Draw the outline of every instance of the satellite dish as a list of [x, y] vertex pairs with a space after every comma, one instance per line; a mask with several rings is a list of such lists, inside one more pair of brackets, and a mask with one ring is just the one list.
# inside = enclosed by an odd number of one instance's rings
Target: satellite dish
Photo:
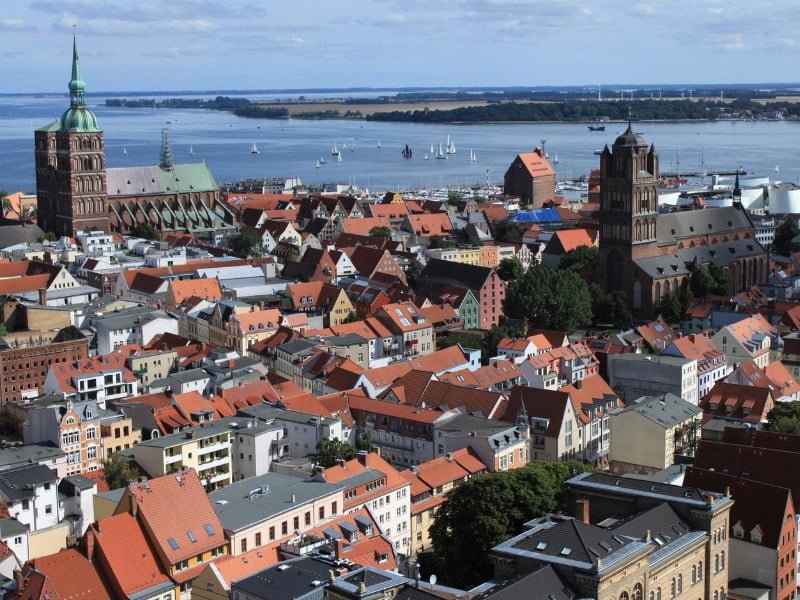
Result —
[[432, 585], [436, 585], [437, 581], [437, 577], [435, 574], [431, 574], [429, 578], [429, 583]]

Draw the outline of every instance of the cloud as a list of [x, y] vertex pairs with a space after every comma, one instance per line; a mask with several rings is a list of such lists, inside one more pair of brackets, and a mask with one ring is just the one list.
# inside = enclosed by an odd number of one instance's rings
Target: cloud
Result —
[[738, 35], [731, 36], [727, 41], [722, 44], [723, 49], [729, 52], [735, 52], [742, 51], [748, 49], [742, 38], [742, 36], [737, 34]]
[[[135, 36], [148, 37], [154, 33], [152, 23], [145, 21], [131, 21], [114, 18], [96, 18], [82, 19], [73, 14], [62, 14], [53, 25], [53, 29], [57, 31], [71, 31], [75, 25], [79, 33], [103, 36]], [[218, 26], [213, 20], [200, 18], [192, 19], [177, 19], [160, 21], [157, 33], [192, 34], [208, 33], [217, 30]]]
[[652, 16], [656, 14], [657, 10], [653, 5], [649, 4], [636, 4], [631, 7], [631, 12], [636, 15], [643, 16]]
[[34, 26], [27, 24], [22, 19], [12, 19], [9, 18], [5, 19], [0, 19], [0, 31], [5, 32], [32, 32], [38, 30]]

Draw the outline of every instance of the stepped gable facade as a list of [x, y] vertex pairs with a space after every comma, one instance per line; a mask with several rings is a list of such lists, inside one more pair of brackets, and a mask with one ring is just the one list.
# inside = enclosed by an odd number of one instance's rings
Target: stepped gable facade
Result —
[[161, 160], [157, 166], [107, 168], [104, 135], [93, 112], [85, 105], [85, 85], [80, 68], [76, 43], [73, 43], [72, 77], [69, 83], [70, 105], [60, 118], [35, 132], [35, 153], [38, 223], [44, 231], [70, 236], [81, 230], [127, 233], [138, 224], [148, 223], [161, 232], [180, 232], [201, 233], [211, 231], [234, 229], [234, 212], [221, 200], [219, 188], [206, 163], [174, 164], [166, 130], [162, 132]]
[[600, 159], [601, 191], [599, 217], [600, 251], [597, 268], [598, 283], [608, 292], [624, 291], [635, 312], [641, 315], [651, 315], [667, 292], [677, 293], [686, 285], [693, 265], [719, 263], [731, 272], [731, 295], [764, 281], [767, 274], [767, 252], [755, 239], [755, 228], [747, 213], [737, 201], [730, 207], [659, 214], [658, 199], [659, 157], [653, 145], [648, 146], [642, 136], [634, 132], [630, 124], [626, 131], [617, 138], [610, 149], [606, 145]]

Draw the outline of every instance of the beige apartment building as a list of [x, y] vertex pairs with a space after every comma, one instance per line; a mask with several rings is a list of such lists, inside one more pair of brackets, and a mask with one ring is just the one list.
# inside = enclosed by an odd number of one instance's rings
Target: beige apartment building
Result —
[[116, 416], [111, 419], [101, 419], [100, 424], [102, 452], [104, 459], [110, 459], [112, 455], [123, 450], [131, 448], [141, 441], [141, 431], [134, 428], [132, 418]]
[[148, 393], [151, 382], [160, 379], [166, 378], [177, 361], [177, 353], [173, 350], [157, 350], [159, 351], [146, 352], [139, 354], [132, 355], [126, 359], [126, 365], [133, 373], [140, 383], [140, 390]]

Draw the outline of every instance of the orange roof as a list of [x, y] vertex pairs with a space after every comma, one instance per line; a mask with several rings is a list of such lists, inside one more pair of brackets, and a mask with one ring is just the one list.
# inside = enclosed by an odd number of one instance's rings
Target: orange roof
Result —
[[277, 563], [281, 560], [278, 550], [283, 540], [278, 540], [271, 544], [257, 547], [245, 553], [234, 556], [227, 555], [222, 557], [215, 562], [216, 569], [223, 581], [229, 586], [232, 582], [256, 573]]
[[453, 231], [453, 226], [448, 213], [428, 213], [426, 214], [411, 214], [406, 217], [415, 234], [422, 237], [439, 236], [445, 236], [450, 235]]
[[402, 332], [409, 332], [427, 329], [432, 327], [431, 323], [425, 318], [411, 301], [388, 304], [383, 306], [379, 314], [389, 320], [392, 325], [398, 330]]
[[411, 365], [407, 362], [400, 361], [386, 366], [368, 370], [364, 375], [372, 384], [376, 388], [384, 388], [390, 385], [397, 379], [412, 370]]
[[47, 288], [49, 284], [50, 276], [47, 274], [40, 274], [38, 275], [22, 276], [0, 279], [0, 295], [12, 294], [32, 291]]
[[254, 310], [242, 313], [236, 313], [231, 316], [231, 320], [238, 322], [242, 333], [252, 332], [260, 329], [273, 330], [279, 327], [282, 315], [280, 309], [264, 309], [260, 310]]
[[351, 396], [348, 403], [351, 410], [356, 410], [414, 421], [423, 423], [432, 424], [442, 417], [444, 413], [438, 410], [417, 407], [405, 404], [399, 404], [365, 397]]
[[[190, 469], [179, 473], [167, 475], [131, 485], [126, 493], [133, 496], [132, 501], [138, 502], [138, 512], [144, 522], [151, 541], [171, 565], [214, 548], [224, 546], [226, 542], [222, 525], [195, 471]], [[189, 532], [194, 536], [195, 542], [190, 539]]]
[[371, 217], [349, 218], [342, 219], [342, 232], [360, 235], [369, 235], [371, 230], [377, 227], [384, 227], [391, 228], [391, 220], [387, 217]]
[[112, 371], [121, 370], [123, 382], [136, 382], [135, 377], [125, 364], [125, 362], [129, 355], [121, 352], [115, 352], [106, 355], [89, 357], [79, 361], [60, 363], [51, 365], [50, 369], [59, 385], [59, 390], [64, 393], [72, 393], [77, 391], [73, 384], [73, 378], [83, 375], [97, 374]]
[[93, 525], [89, 535], [94, 535], [97, 549], [101, 552], [108, 565], [106, 575], [113, 579], [121, 590], [128, 596], [160, 584], [168, 583], [170, 580], [162, 570], [156, 557], [148, 542], [140, 523], [129, 513], [121, 513], [102, 520]]
[[374, 204], [366, 205], [366, 209], [370, 214], [370, 216], [375, 218], [400, 219], [409, 213], [409, 209], [406, 203], [391, 203], [389, 204]]
[[463, 366], [468, 362], [468, 358], [457, 344], [424, 356], [414, 358], [405, 363], [414, 369], [439, 373]]
[[465, 479], [469, 474], [467, 470], [462, 467], [450, 457], [442, 456], [416, 466], [417, 476], [425, 483], [432, 488], [436, 488], [451, 483]]
[[559, 230], [554, 232], [554, 237], [558, 239], [562, 247], [564, 252], [569, 252], [583, 246], [593, 247], [593, 241], [586, 229], [571, 229], [567, 230]]
[[[366, 502], [395, 490], [405, 487], [408, 483], [391, 464], [376, 453], [361, 454], [356, 458], [328, 468], [323, 471], [326, 483], [340, 483], [344, 485], [346, 490], [363, 488], [362, 492], [356, 494], [354, 498], [345, 499], [345, 509], [363, 505]], [[367, 491], [365, 482], [359, 479], [348, 489], [349, 480], [368, 471], [375, 471], [382, 474], [385, 479], [385, 484]]]
[[171, 289], [176, 304], [180, 304], [185, 300], [193, 296], [210, 300], [218, 300], [222, 299], [222, 291], [220, 285], [219, 280], [215, 278], [199, 278], [195, 279], [174, 280], [169, 283], [169, 289]]
[[555, 175], [555, 173], [551, 165], [543, 155], [541, 150], [538, 148], [532, 152], [519, 154], [518, 158], [526, 169], [527, 169], [531, 176], [536, 177], [540, 176]]
[[[57, 553], [31, 560], [29, 566], [45, 576], [46, 580], [39, 589], [35, 590], [30, 586], [17, 596], [20, 600], [44, 599], [49, 597], [53, 600], [72, 600], [76, 599], [87, 600], [111, 600], [112, 597], [106, 589], [97, 569], [97, 563], [91, 562], [74, 547]], [[23, 571], [24, 576], [29, 571], [27, 567]]]

